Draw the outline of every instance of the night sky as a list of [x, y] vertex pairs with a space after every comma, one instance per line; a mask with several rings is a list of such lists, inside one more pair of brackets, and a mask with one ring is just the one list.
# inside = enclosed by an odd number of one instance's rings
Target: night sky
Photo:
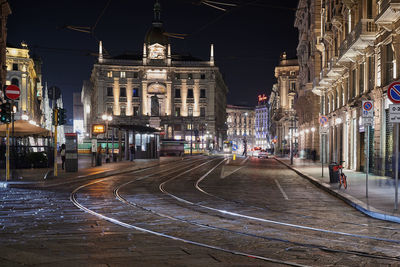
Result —
[[[242, 0], [217, 0], [226, 3], [238, 3], [236, 7], [226, 6], [226, 12], [209, 7], [194, 0], [161, 0], [162, 11], [161, 16], [166, 32], [188, 34], [185, 40], [170, 38], [172, 53], [190, 54], [205, 60], [209, 59], [210, 44], [214, 43], [216, 64], [223, 74], [229, 89], [228, 104], [248, 105], [255, 106], [257, 94], [269, 93], [275, 80], [274, 75], [274, 67], [278, 64], [280, 54], [285, 50], [289, 57], [295, 57], [298, 38], [294, 23], [296, 0], [262, 0], [258, 1]], [[126, 52], [141, 52], [146, 32], [150, 27], [153, 17], [153, 0], [107, 0], [89, 1], [63, 0], [51, 1], [9, 0], [12, 12], [8, 19], [8, 43], [19, 45], [22, 41], [26, 41], [31, 51], [42, 58], [43, 86], [46, 81], [49, 86], [56, 85], [61, 88], [65, 106], [68, 111], [68, 117], [72, 119], [72, 92], [80, 92], [83, 80], [89, 79], [98, 48], [98, 40], [102, 40], [104, 48], [113, 56]], [[69, 26], [95, 27], [93, 34], [74, 31], [65, 27]]]

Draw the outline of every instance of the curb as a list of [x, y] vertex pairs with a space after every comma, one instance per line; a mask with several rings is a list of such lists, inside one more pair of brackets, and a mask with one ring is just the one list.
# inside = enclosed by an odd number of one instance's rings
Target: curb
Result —
[[[144, 167], [134, 168], [130, 168], [122, 170], [117, 170], [105, 171], [90, 175], [84, 175], [68, 178], [63, 181], [57, 181], [57, 180], [49, 182], [43, 181], [35, 182], [37, 181], [9, 182], [0, 182], [0, 188], [10, 188], [31, 189], [35, 189], [46, 188], [56, 186], [69, 184], [77, 182], [82, 181], [82, 179], [90, 180], [108, 177], [114, 175], [118, 175], [127, 173], [146, 169], [151, 168], [155, 166], [160, 165], [160, 161], [155, 164], [152, 164], [148, 166]], [[177, 161], [181, 161], [183, 159], [175, 159], [177, 160], [172, 160], [164, 163], [166, 164]]]
[[386, 214], [382, 211], [375, 208], [365, 203], [346, 193], [342, 192], [337, 192], [331, 189], [331, 185], [324, 182], [322, 182], [315, 178], [307, 174], [303, 173], [297, 169], [284, 162], [275, 157], [274, 158], [275, 160], [284, 165], [296, 173], [300, 176], [308, 180], [317, 187], [322, 189], [332, 195], [340, 199], [349, 205], [368, 216], [377, 219], [396, 223], [400, 223], [400, 217], [392, 215]]

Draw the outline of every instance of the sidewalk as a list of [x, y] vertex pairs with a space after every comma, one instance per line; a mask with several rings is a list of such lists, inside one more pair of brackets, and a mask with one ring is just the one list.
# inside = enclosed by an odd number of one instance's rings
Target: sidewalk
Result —
[[321, 177], [322, 171], [322, 167], [321, 163], [310, 161], [312, 160], [293, 159], [293, 166], [290, 166], [290, 158], [281, 158], [275, 157], [275, 159], [282, 163], [320, 188], [341, 199], [365, 214], [374, 218], [393, 222], [400, 223], [400, 210], [394, 211], [395, 185], [395, 180], [389, 177], [379, 176], [372, 174], [368, 174], [368, 199], [366, 196], [366, 175], [362, 172], [357, 172], [345, 169], [342, 171], [347, 175], [348, 189], [338, 189], [338, 184], [329, 184], [329, 172], [327, 164], [324, 164], [324, 176]]
[[[181, 160], [181, 157], [160, 157], [160, 159], [137, 159], [133, 161], [126, 161], [107, 163], [103, 162], [102, 166], [91, 167], [91, 156], [81, 155], [80, 154], [78, 166], [78, 172], [67, 172], [61, 169], [61, 163], [58, 164], [58, 176], [44, 180], [44, 177], [48, 171], [53, 169], [44, 168], [40, 169], [23, 169], [17, 170], [19, 178], [7, 181], [5, 179], [4, 169], [0, 171], [2, 172], [0, 178], [0, 188], [5, 188], [9, 187], [18, 188], [42, 188], [75, 182], [78, 180], [83, 178], [88, 179], [94, 179], [119, 174], [130, 172], [136, 170], [152, 167], [161, 164]], [[57, 162], [61, 162], [60, 158]]]

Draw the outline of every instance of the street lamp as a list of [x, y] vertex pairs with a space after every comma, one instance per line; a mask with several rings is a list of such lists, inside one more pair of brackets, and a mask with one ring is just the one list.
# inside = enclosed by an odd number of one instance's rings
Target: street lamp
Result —
[[109, 156], [108, 139], [108, 124], [111, 120], [112, 122], [112, 117], [111, 115], [103, 114], [102, 117], [103, 121], [105, 121], [106, 125], [106, 163], [109, 162]]
[[190, 124], [190, 154], [192, 157], [192, 143], [193, 127], [193, 109], [191, 108], [189, 108]]

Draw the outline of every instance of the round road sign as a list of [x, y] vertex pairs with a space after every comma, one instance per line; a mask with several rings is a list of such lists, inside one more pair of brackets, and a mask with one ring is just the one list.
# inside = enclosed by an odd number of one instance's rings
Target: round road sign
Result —
[[365, 102], [363, 106], [364, 110], [369, 111], [371, 110], [373, 106], [371, 102]]
[[321, 115], [319, 119], [320, 125], [324, 126], [323, 125], [328, 122], [328, 118], [326, 116], [322, 115], [322, 117]]
[[400, 104], [400, 82], [393, 82], [389, 87], [387, 93], [387, 95], [390, 101], [395, 104]]
[[8, 85], [5, 91], [5, 93], [6, 97], [12, 100], [15, 100], [19, 98], [20, 94], [20, 90], [17, 86], [13, 85]]

